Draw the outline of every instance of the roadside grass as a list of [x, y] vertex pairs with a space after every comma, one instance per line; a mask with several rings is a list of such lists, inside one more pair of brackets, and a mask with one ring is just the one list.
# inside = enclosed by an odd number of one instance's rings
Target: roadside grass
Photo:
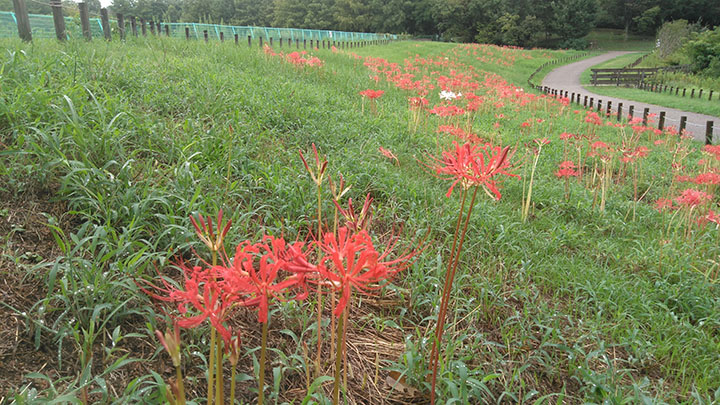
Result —
[[[348, 54], [316, 51], [325, 64], [321, 69], [300, 69], [248, 47], [161, 38], [139, 38], [124, 43], [35, 41], [32, 45], [3, 39], [0, 126], [0, 190], [10, 219], [22, 202], [50, 199], [61, 208], [35, 207], [37, 232], [50, 232], [55, 246], [42, 257], [28, 256], [27, 235], [3, 221], [3, 260], [13, 263], [6, 275], [20, 281], [5, 292], [2, 336], [17, 336], [16, 344], [1, 346], [0, 387], [11, 401], [77, 398], [81, 387], [90, 387], [97, 402], [163, 402], [162, 378], [171, 374], [152, 332], [164, 328], [166, 318], [133, 281], [163, 274], [179, 279], [171, 264], [180, 257], [193, 261], [192, 251], [203, 252], [192, 231], [189, 215], [223, 210], [233, 221], [227, 246], [268, 233], [302, 240], [313, 225], [313, 186], [296, 153], [315, 144], [328, 159], [331, 174], [342, 173], [352, 188], [348, 196], [359, 202], [369, 192], [375, 200], [375, 236], [398, 231], [407, 242], [430, 230], [429, 247], [384, 296], [366, 298], [350, 324], [351, 363], [357, 374], [349, 382], [351, 403], [409, 400], [405, 385], [427, 392], [427, 357], [447, 250], [459, 201], [444, 197], [448, 184], [434, 178], [420, 162], [438, 149], [437, 118], [431, 115], [416, 134], [408, 132], [408, 93], [382, 81], [376, 83], [362, 61]], [[657, 146], [646, 160], [640, 182], [643, 201], [632, 202], [632, 185], [622, 179], [612, 186], [606, 213], [596, 211], [596, 194], [573, 180], [567, 202], [563, 183], [552, 174], [565, 156], [560, 132], [586, 132], [585, 116], [542, 97], [524, 105], [496, 102], [491, 89], [472, 126], [479, 136], [518, 146], [517, 161], [530, 159], [534, 138], [550, 138], [539, 161], [530, 220], [523, 224], [518, 210], [524, 194], [522, 180], [506, 180], [501, 201], [481, 199], [472, 218], [457, 278], [439, 385], [440, 398], [470, 403], [623, 402], [711, 402], [719, 399], [720, 292], [717, 281], [718, 229], [708, 226], [686, 238], [678, 234], [676, 217], [658, 213], [652, 205], [673, 181], [672, 154]], [[478, 82], [503, 80], [521, 87], [536, 66], [575, 51], [520, 50], [431, 43], [404, 42], [352, 50], [362, 56], [384, 57], [403, 66], [403, 58], [417, 56], [451, 64], [426, 67], [418, 73], [442, 75], [471, 66]], [[306, 394], [304, 344], [313, 347], [313, 298], [303, 305], [289, 301], [276, 310], [270, 332], [273, 348], [269, 398], [277, 402], [328, 401], [328, 386]], [[201, 399], [208, 342], [202, 329], [183, 331], [184, 363], [190, 397]], [[239, 379], [254, 380], [253, 363], [259, 343], [257, 323], [240, 313], [235, 325], [245, 330]], [[386, 90], [375, 115], [363, 109], [359, 92], [369, 88]], [[608, 125], [597, 128], [604, 141], [621, 144], [623, 132]], [[698, 144], [686, 143], [688, 167], [699, 159]], [[252, 403], [256, 394], [243, 383], [239, 398]], [[403, 385], [385, 385], [392, 370], [403, 376]], [[377, 152], [381, 146], [395, 152], [397, 166]], [[21, 350], [26, 362], [7, 362]], [[527, 164], [516, 171], [527, 178]], [[91, 362], [75, 361], [82, 352]]]
[[590, 50], [607, 51], [651, 51], [655, 46], [655, 37], [650, 37], [640, 36], [632, 34], [626, 36], [623, 30], [615, 29], [611, 29], [595, 28], [585, 38], [591, 45]]
[[[635, 101], [653, 104], [677, 109], [720, 117], [720, 98], [714, 95], [713, 100], [707, 100], [707, 87], [703, 95], [704, 99], [690, 98], [691, 87], [688, 88], [686, 98], [667, 93], [656, 93], [638, 89], [613, 86], [590, 86], [591, 68], [618, 68], [623, 67], [640, 57], [643, 53], [633, 53], [618, 57], [594, 66], [584, 71], [581, 76], [581, 82], [587, 90], [601, 95], [622, 98]], [[669, 86], [686, 83], [690, 78], [686, 75], [664, 74], [668, 78], [661, 81]], [[697, 95], [699, 89], [695, 89]]]

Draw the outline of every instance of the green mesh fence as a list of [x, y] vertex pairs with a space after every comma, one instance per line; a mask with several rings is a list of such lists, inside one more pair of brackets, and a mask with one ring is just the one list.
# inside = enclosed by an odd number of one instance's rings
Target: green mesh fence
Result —
[[[362, 41], [390, 39], [397, 39], [397, 35], [323, 30], [223, 25], [195, 23], [162, 23], [162, 34], [165, 34], [165, 26], [169, 27], [170, 37], [185, 38], [187, 27], [191, 39], [203, 39], [205, 30], [209, 38], [219, 40], [221, 31], [226, 40], [231, 40], [237, 34], [240, 40], [245, 40], [249, 36], [254, 40], [261, 37], [268, 42], [270, 38], [294, 41], [313, 40]], [[30, 14], [29, 19], [33, 38], [55, 38], [55, 33], [53, 19], [51, 15], [42, 15]], [[0, 37], [13, 37], [18, 35], [17, 26], [14, 13], [10, 12], [0, 12]], [[65, 17], [67, 35], [71, 38], [83, 36], [79, 18]], [[89, 18], [92, 38], [99, 38], [104, 35], [100, 18]], [[125, 29], [127, 35], [131, 35], [131, 22], [126, 18]], [[112, 30], [116, 35], [118, 30], [117, 20], [110, 20]], [[137, 26], [138, 33], [141, 34], [141, 28], [138, 20]]]

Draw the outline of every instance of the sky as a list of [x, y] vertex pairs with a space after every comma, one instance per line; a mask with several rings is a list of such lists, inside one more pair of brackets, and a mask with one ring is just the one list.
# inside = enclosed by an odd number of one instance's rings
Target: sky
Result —
[[102, 7], [107, 7], [111, 5], [112, 4], [112, 0], [100, 0]]

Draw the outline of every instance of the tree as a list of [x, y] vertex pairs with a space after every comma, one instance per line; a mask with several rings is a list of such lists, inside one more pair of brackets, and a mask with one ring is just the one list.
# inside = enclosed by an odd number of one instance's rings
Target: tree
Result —
[[551, 18], [548, 24], [550, 33], [564, 40], [585, 37], [595, 25], [597, 13], [597, 4], [595, 0], [557, 0], [550, 3], [552, 11]]

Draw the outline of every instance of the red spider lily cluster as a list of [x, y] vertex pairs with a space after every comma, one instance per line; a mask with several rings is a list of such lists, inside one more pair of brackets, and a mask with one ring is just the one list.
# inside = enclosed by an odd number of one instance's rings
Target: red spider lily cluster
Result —
[[367, 89], [368, 90], [361, 91], [359, 94], [364, 97], [368, 99], [373, 100], [380, 98], [385, 92], [383, 90], [379, 90]]
[[286, 55], [281, 52], [276, 53], [271, 47], [266, 44], [263, 47], [264, 53], [269, 56], [277, 57], [299, 68], [306, 67], [321, 67], [324, 65], [324, 61], [315, 56], [310, 55], [305, 51], [296, 51], [289, 53]]

